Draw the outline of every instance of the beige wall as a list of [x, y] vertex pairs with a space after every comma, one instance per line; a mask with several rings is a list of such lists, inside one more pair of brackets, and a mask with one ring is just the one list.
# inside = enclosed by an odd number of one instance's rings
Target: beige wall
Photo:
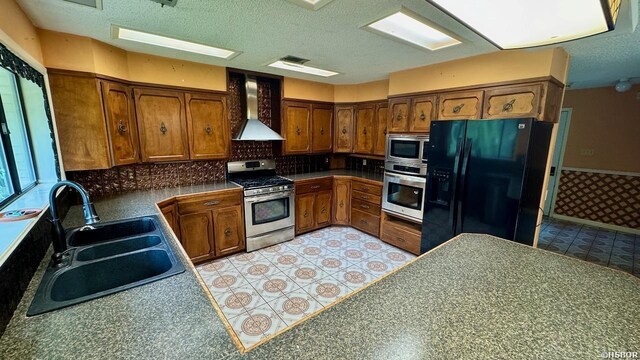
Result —
[[[640, 173], [640, 101], [637, 97], [640, 92], [640, 85], [636, 85], [630, 91], [623, 93], [616, 92], [613, 86], [598, 88], [566, 91], [563, 107], [573, 109], [564, 157], [563, 166], [568, 167], [605, 170], [609, 170]], [[584, 154], [585, 151], [593, 150], [593, 155]]]
[[41, 48], [41, 43], [36, 29], [26, 15], [14, 0], [0, 0], [0, 40], [8, 46], [12, 50], [19, 53], [18, 55], [31, 58], [26, 60], [37, 63], [33, 65], [44, 63]]
[[335, 85], [304, 80], [293, 78], [285, 77], [283, 83], [283, 94], [284, 98], [294, 99], [311, 100], [330, 102], [334, 102], [334, 86]]
[[552, 75], [560, 81], [565, 81], [568, 64], [568, 55], [562, 48], [550, 48], [539, 50], [521, 50], [501, 51], [402, 71], [391, 73], [389, 81], [389, 95], [394, 95], [467, 86], [472, 86], [496, 82], [518, 80]]
[[378, 100], [383, 100], [387, 98], [389, 90], [389, 80], [382, 80], [367, 83], [348, 85], [334, 85], [334, 101], [338, 103], [351, 102], [358, 102]]

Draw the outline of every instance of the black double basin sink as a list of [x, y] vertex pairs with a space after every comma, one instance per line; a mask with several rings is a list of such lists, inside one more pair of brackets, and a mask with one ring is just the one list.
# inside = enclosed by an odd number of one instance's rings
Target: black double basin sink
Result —
[[160, 227], [157, 216], [147, 216], [127, 220], [99, 223], [89, 227], [85, 226], [67, 231], [66, 238], [69, 248], [66, 253], [66, 258], [62, 266], [48, 266], [34, 298], [27, 312], [28, 316], [36, 315], [122, 291], [184, 272], [184, 267], [173, 251]]

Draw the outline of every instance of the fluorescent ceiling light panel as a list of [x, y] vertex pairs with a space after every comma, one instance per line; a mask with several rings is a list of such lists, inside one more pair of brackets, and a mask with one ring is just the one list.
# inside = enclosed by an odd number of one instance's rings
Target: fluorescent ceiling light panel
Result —
[[404, 8], [399, 11], [367, 25], [366, 28], [370, 29], [383, 34], [429, 50], [436, 50], [459, 44], [462, 42], [445, 32], [445, 30], [416, 14]]
[[310, 74], [318, 76], [328, 77], [340, 74], [337, 72], [331, 71], [294, 63], [278, 60], [268, 65], [268, 66], [281, 69], [299, 72]]
[[113, 26], [112, 30], [115, 38], [163, 47], [182, 51], [200, 54], [226, 59], [228, 59], [237, 54], [237, 52], [230, 50], [215, 47], [196, 43], [144, 32], [121, 27], [117, 26]]
[[334, 0], [288, 0], [289, 2], [314, 11], [319, 9]]
[[510, 49], [540, 46], [573, 40], [613, 30], [621, 0], [476, 0], [472, 1], [464, 0], [427, 0], [481, 35], [501, 49]]

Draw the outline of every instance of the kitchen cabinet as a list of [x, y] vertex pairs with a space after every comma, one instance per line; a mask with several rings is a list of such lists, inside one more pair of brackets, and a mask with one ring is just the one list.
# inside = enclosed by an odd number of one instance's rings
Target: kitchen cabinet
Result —
[[311, 104], [302, 102], [283, 101], [283, 126], [284, 132], [283, 137], [285, 138], [284, 142], [284, 154], [307, 154], [311, 152]]
[[230, 137], [229, 122], [227, 118], [226, 101], [224, 95], [201, 93], [186, 93], [185, 96], [187, 127], [189, 142], [189, 155], [192, 160], [209, 159], [224, 159], [229, 157], [230, 143]]
[[420, 224], [413, 223], [408, 221], [391, 216], [385, 213], [382, 213], [380, 235], [380, 239], [392, 245], [412, 253], [416, 255], [420, 255], [420, 249], [422, 228]]
[[533, 117], [537, 117], [540, 111], [542, 84], [532, 84], [520, 86], [502, 86], [485, 90], [485, 96], [483, 110], [483, 118], [488, 119]]
[[332, 208], [333, 218], [332, 223], [336, 225], [349, 225], [350, 219], [351, 189], [351, 182], [350, 178], [334, 177], [333, 186], [333, 203]]
[[104, 109], [109, 137], [113, 165], [125, 165], [139, 162], [139, 148], [137, 126], [135, 116], [135, 109], [130, 87], [116, 82], [111, 81], [101, 80], [102, 97], [104, 104]]
[[386, 156], [386, 137], [388, 125], [388, 105], [387, 101], [376, 104], [375, 113], [375, 131], [376, 137], [374, 143], [373, 155]]
[[431, 121], [436, 117], [436, 96], [418, 96], [411, 99], [411, 120], [409, 124], [409, 132], [429, 133]]
[[177, 211], [177, 207], [173, 199], [172, 199], [158, 203], [158, 206], [162, 214], [178, 239], [180, 239], [180, 232], [178, 215]]
[[374, 149], [375, 131], [375, 122], [374, 118], [375, 114], [375, 104], [358, 104], [356, 107], [355, 136], [355, 147], [354, 152], [360, 154], [372, 154]]
[[296, 191], [295, 201], [296, 205], [295, 221], [296, 225], [296, 234], [300, 234], [323, 227], [331, 225], [332, 214], [332, 193], [333, 183], [332, 178], [321, 178], [319, 179], [312, 179], [296, 181], [295, 185]]
[[215, 258], [228, 255], [245, 249], [245, 236], [242, 204], [243, 200], [242, 189], [236, 190], [226, 190], [187, 196], [179, 198], [176, 204], [180, 234], [180, 241], [191, 260], [195, 263], [203, 262]]
[[389, 119], [388, 132], [404, 132], [408, 131], [409, 127], [408, 120], [409, 122], [409, 111], [411, 99], [408, 97], [403, 97], [401, 98], [395, 98], [389, 100]]
[[104, 169], [111, 168], [110, 148], [107, 128], [105, 121], [99, 82], [94, 76], [64, 72], [59, 73], [51, 70], [48, 75], [52, 102], [56, 120], [58, 138], [65, 171]]
[[149, 162], [176, 161], [189, 159], [188, 140], [186, 121], [184, 93], [179, 91], [150, 88], [134, 88], [135, 105], [140, 142], [142, 161]]
[[485, 93], [481, 90], [474, 91], [468, 91], [445, 93], [438, 95], [438, 113], [437, 120], [453, 120], [476, 119], [480, 119], [482, 114], [483, 94]]
[[355, 118], [355, 107], [352, 105], [336, 105], [335, 110], [336, 120], [334, 136], [334, 153], [351, 153], [353, 149], [353, 142], [354, 138], [353, 133]]
[[312, 153], [322, 153], [331, 152], [333, 146], [332, 139], [333, 116], [334, 110], [332, 105], [313, 104], [311, 117], [312, 127], [312, 134], [311, 138], [312, 142]]
[[375, 184], [358, 179], [353, 179], [351, 183], [351, 202], [350, 225], [371, 235], [377, 237], [379, 236], [380, 228], [381, 203], [382, 185]]

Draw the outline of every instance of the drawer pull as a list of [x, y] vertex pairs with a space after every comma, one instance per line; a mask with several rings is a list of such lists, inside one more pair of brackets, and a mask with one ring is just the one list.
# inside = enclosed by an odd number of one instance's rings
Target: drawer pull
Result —
[[386, 135], [387, 133], [387, 128], [385, 127], [383, 131], [383, 134]]
[[364, 209], [370, 209], [370, 206], [362, 204], [359, 206]]
[[368, 224], [368, 221], [367, 221], [363, 219], [362, 219], [359, 221], [363, 224]]
[[320, 187], [320, 185], [313, 185], [309, 188], [314, 189], [319, 189]]
[[232, 233], [232, 231], [230, 227], [227, 227], [224, 232], [225, 236], [230, 236]]
[[203, 204], [206, 206], [211, 206], [220, 204], [220, 201], [218, 200], [211, 200], [213, 201], [208, 201]]
[[298, 127], [296, 127], [296, 131], [297, 135], [300, 135], [301, 133], [301, 129]]
[[399, 237], [397, 237], [397, 240], [404, 243], [405, 241], [403, 238]]
[[207, 126], [205, 128], [205, 132], [209, 135], [211, 135], [212, 131], [212, 129], [210, 125], [208, 123]]
[[320, 134], [323, 135], [324, 133], [324, 129], [322, 128], [320, 128]]
[[123, 120], [119, 120], [118, 127], [118, 132], [122, 134], [124, 134], [127, 130], [127, 126], [125, 125]]
[[402, 118], [402, 111], [399, 111], [399, 112], [396, 117], [395, 119], [396, 121], [400, 121]]
[[516, 100], [515, 98], [503, 105], [503, 112], [508, 112], [512, 110], [513, 108], [513, 104], [514, 104]]
[[365, 200], [371, 199], [370, 198], [370, 197], [366, 195], [361, 195], [360, 197]]
[[425, 121], [426, 119], [426, 115], [425, 117], [424, 111], [421, 111], [421, 113], [420, 117], [419, 117], [421, 121]]
[[305, 209], [303, 216], [306, 218], [308, 217], [308, 213]]
[[367, 129], [368, 128], [364, 127], [363, 132], [364, 135], [368, 134], [367, 133]]
[[366, 186], [362, 186], [360, 189], [363, 191], [369, 191], [370, 189], [370, 188]]
[[465, 104], [463, 103], [462, 104], [455, 106], [452, 110], [454, 114], [455, 112], [455, 114], [459, 113], [464, 106]]
[[322, 215], [323, 214], [326, 213], [326, 209], [324, 206], [321, 210]]
[[162, 122], [160, 128], [160, 132], [161, 130], [162, 135], [165, 135], [168, 130], [164, 122]]

